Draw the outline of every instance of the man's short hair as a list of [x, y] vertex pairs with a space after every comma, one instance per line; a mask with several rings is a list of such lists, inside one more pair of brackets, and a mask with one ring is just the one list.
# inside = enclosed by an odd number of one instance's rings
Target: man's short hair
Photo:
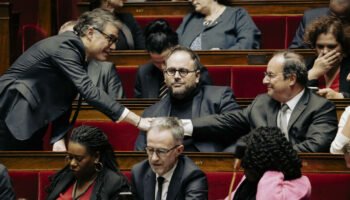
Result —
[[179, 144], [180, 145], [182, 144], [184, 136], [184, 129], [182, 125], [182, 122], [176, 117], [157, 117], [159, 118], [155, 118], [152, 122], [149, 131], [152, 130], [163, 131], [167, 130], [171, 132], [173, 136], [175, 143]]
[[296, 80], [300, 85], [305, 87], [307, 83], [308, 79], [308, 75], [306, 66], [302, 57], [302, 56], [294, 52], [290, 51], [282, 51], [274, 54], [274, 58], [276, 56], [281, 56], [284, 58], [283, 67], [283, 73], [284, 79], [285, 79], [291, 75], [296, 73]]
[[191, 60], [194, 62], [194, 70], [199, 70], [200, 68], [200, 60], [198, 55], [191, 49], [187, 47], [181, 46], [177, 46], [173, 48], [172, 48], [168, 55], [167, 56], [165, 60], [165, 64], [167, 65], [167, 62], [170, 57], [175, 53], [181, 51], [185, 52], [190, 55]]
[[103, 31], [105, 28], [106, 24], [111, 23], [117, 27], [117, 28], [121, 30], [122, 24], [119, 20], [116, 20], [115, 16], [110, 11], [100, 8], [93, 9], [95, 10], [85, 12], [78, 18], [77, 23], [74, 27], [74, 31], [80, 36], [85, 36], [86, 32], [89, 27], [94, 27], [98, 29]]
[[77, 21], [73, 20], [72, 20], [65, 22], [60, 28], [58, 34], [61, 34], [66, 31], [65, 29], [69, 26], [73, 26], [74, 27], [77, 23]]

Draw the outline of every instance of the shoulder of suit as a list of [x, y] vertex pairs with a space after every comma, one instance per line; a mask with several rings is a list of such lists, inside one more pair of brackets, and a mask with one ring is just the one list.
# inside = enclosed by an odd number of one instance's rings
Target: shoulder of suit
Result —
[[147, 71], [145, 72], [152, 71], [155, 67], [152, 62], [148, 62], [150, 63], [146, 63], [142, 65], [141, 65], [138, 67], [137, 71], [143, 72]]
[[168, 101], [169, 97], [168, 96], [164, 98], [159, 100], [159, 101], [145, 109], [142, 116], [145, 117], [161, 117], [159, 116], [158, 115], [158, 109], [164, 109], [162, 108], [163, 106], [165, 101]]
[[304, 15], [315, 15], [315, 14], [317, 15], [321, 15], [328, 14], [326, 13], [330, 10], [329, 9], [328, 7], [323, 7], [321, 8], [315, 8], [304, 11]]
[[142, 161], [138, 163], [137, 163], [134, 165], [133, 166], [131, 171], [133, 172], [131, 173], [140, 172], [141, 170], [143, 171], [145, 169], [150, 168], [150, 166], [148, 160], [149, 159], [146, 159]]

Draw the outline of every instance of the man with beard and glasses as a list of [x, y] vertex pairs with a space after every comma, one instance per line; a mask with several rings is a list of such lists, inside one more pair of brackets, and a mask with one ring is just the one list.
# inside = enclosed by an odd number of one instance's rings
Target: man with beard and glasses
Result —
[[[155, 104], [145, 110], [142, 117], [151, 117], [170, 116], [177, 117], [181, 119], [189, 119], [214, 114], [221, 114], [233, 111], [239, 109], [239, 107], [235, 100], [234, 94], [231, 88], [222, 86], [204, 86], [199, 84], [200, 74], [199, 66], [200, 66], [199, 58], [195, 52], [188, 48], [179, 46], [171, 50], [165, 60], [165, 69], [163, 72], [165, 83], [168, 89], [168, 95]], [[230, 144], [213, 140], [208, 140], [204, 139], [200, 140], [194, 140], [190, 138], [185, 138], [184, 143], [185, 151], [216, 152], [226, 151], [226, 150], [230, 149]], [[143, 150], [146, 143], [146, 134], [144, 131], [140, 131], [133, 150]]]

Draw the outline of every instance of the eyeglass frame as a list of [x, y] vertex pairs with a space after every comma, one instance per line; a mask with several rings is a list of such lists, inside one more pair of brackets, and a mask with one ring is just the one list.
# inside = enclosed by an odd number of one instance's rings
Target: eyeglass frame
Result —
[[[186, 77], [189, 73], [193, 73], [198, 71], [198, 69], [196, 70], [191, 71], [187, 69], [183, 68], [179, 69], [174, 69], [174, 74], [169, 73], [169, 69], [168, 71], [167, 69], [163, 71], [169, 76], [175, 76], [177, 71], [179, 74], [182, 78]], [[185, 70], [181, 72], [180, 70]], [[186, 74], [181, 74], [184, 73]], [[173, 69], [172, 67], [171, 69]]]
[[[175, 149], [181, 145], [175, 145], [175, 146], [169, 149], [161, 148], [160, 149], [147, 146], [144, 147], [144, 149], [148, 156], [153, 156], [153, 155], [155, 152], [157, 156], [160, 157], [164, 157], [171, 151]], [[151, 148], [154, 150], [152, 151], [154, 152], [150, 153], [149, 150], [146, 149]], [[160, 151], [164, 151], [165, 152], [160, 152]]]
[[112, 45], [113, 43], [116, 44], [118, 43], [119, 39], [113, 35], [109, 35], [105, 33], [101, 30], [95, 27], [91, 27], [95, 30], [96, 30], [103, 35], [104, 35], [107, 40], [109, 45]]
[[284, 74], [285, 73], [281, 72], [275, 74], [266, 72], [262, 72], [264, 73], [264, 77], [266, 77], [267, 76], [269, 80], [270, 80], [276, 77], [280, 74]]

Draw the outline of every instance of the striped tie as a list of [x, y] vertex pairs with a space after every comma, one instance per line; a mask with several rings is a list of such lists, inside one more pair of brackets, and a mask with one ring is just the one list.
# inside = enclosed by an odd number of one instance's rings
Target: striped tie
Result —
[[159, 90], [159, 96], [157, 96], [161, 99], [165, 98], [167, 95], [167, 93], [168, 89], [166, 84], [164, 83], [166, 82], [162, 82]]

